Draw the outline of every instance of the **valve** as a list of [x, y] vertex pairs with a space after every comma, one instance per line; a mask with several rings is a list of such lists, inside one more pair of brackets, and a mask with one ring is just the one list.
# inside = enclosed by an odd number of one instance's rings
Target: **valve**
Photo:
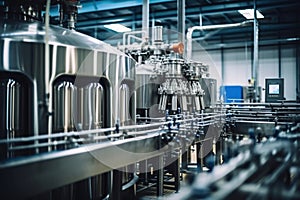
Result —
[[174, 44], [170, 46], [170, 50], [171, 49], [176, 53], [183, 54], [184, 52], [184, 46], [182, 42], [176, 44]]

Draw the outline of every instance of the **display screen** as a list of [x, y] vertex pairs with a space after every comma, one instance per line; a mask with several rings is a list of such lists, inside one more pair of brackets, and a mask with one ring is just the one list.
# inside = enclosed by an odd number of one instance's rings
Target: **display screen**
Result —
[[279, 84], [270, 84], [269, 87], [269, 94], [279, 94]]

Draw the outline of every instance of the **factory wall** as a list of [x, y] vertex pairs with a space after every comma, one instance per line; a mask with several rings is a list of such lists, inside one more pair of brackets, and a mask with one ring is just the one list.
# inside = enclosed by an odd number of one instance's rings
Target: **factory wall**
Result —
[[[274, 45], [272, 46], [263, 46], [259, 47], [259, 56], [258, 79], [258, 85], [265, 89], [265, 78], [284, 78], [284, 95], [287, 100], [296, 100], [296, 47], [293, 45]], [[246, 86], [248, 85], [248, 81], [251, 77], [251, 69], [253, 57], [253, 51], [251, 47], [241, 47], [243, 48], [238, 48], [211, 50], [207, 50], [209, 57], [210, 70], [212, 71], [211, 76], [212, 77], [218, 76], [218, 89], [222, 82], [225, 85], [239, 85]], [[262, 101], [265, 100], [264, 90], [262, 90]], [[222, 81], [222, 63], [224, 68]], [[195, 52], [193, 56], [199, 55], [199, 52]]]
[[286, 99], [289, 100], [289, 99], [294, 100], [296, 99], [296, 80], [297, 82], [296, 75], [296, 47], [284, 47], [282, 48], [281, 57], [281, 77], [283, 77], [285, 82], [284, 88], [285, 94]]

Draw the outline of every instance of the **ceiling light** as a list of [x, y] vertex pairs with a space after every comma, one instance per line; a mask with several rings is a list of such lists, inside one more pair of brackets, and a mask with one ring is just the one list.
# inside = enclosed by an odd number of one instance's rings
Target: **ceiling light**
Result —
[[105, 28], [110, 29], [116, 32], [121, 32], [119, 33], [123, 32], [127, 32], [132, 30], [131, 29], [127, 27], [120, 24], [107, 24], [109, 25], [104, 25]]
[[[246, 9], [244, 10], [238, 10], [239, 13], [243, 15], [246, 19], [254, 19], [254, 9]], [[261, 19], [265, 17], [257, 10], [256, 9], [256, 13], [257, 19]]]

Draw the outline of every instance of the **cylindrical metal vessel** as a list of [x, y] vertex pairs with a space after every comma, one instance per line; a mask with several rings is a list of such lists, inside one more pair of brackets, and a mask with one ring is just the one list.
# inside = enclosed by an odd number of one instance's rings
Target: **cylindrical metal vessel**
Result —
[[[135, 124], [136, 105], [134, 81], [135, 73], [135, 61], [123, 53], [107, 44], [96, 39], [77, 32], [54, 26], [50, 26], [47, 34], [44, 24], [37, 22], [29, 22], [10, 20], [1, 20], [0, 25], [0, 111], [1, 118], [0, 129], [0, 139], [5, 139], [43, 134], [104, 128], [113, 126], [120, 120], [122, 124]], [[83, 181], [93, 193], [95, 199], [103, 198], [111, 191], [110, 174], [106, 174]], [[10, 145], [0, 145], [1, 152], [0, 159], [5, 159], [20, 155], [10, 149]], [[71, 194], [64, 195], [67, 187], [58, 190], [56, 194], [67, 200]], [[44, 151], [54, 149], [64, 149], [69, 148], [66, 144], [57, 147], [38, 149]], [[77, 198], [82, 195], [86, 197], [91, 194], [76, 194]], [[68, 187], [81, 187], [77, 183]], [[68, 139], [61, 137], [55, 139], [64, 140]], [[86, 142], [99, 142], [90, 140]], [[35, 152], [25, 152], [31, 154]]]
[[185, 61], [181, 58], [173, 57], [173, 56], [164, 60], [162, 65], [165, 70], [166, 68], [167, 74], [166, 72], [166, 77], [171, 78], [183, 78], [182, 69], [184, 62]]
[[[17, 131], [18, 127], [27, 126], [22, 133], [24, 135], [12, 134], [16, 137], [63, 132], [109, 127], [113, 126], [126, 112], [130, 114], [121, 120], [131, 124], [135, 123], [135, 89], [134, 85], [135, 69], [135, 61], [118, 50], [105, 43], [93, 38], [77, 32], [50, 25], [48, 34], [42, 22], [21, 22], [13, 20], [2, 20], [0, 24], [0, 72], [1, 90], [8, 92], [5, 96], [1, 97], [1, 108], [6, 112], [1, 112], [5, 120], [1, 122], [0, 130], [3, 130], [1, 138], [9, 138], [10, 130]], [[30, 103], [23, 106], [16, 107], [25, 100]], [[14, 120], [13, 129], [9, 123], [13, 117], [19, 120]], [[120, 90], [121, 86], [127, 88], [124, 97], [124, 91]], [[46, 61], [46, 52], [50, 56]], [[49, 52], [45, 51], [48, 44]], [[119, 105], [122, 100], [124, 106]], [[20, 91], [23, 95], [19, 95]]]
[[162, 36], [163, 31], [163, 27], [161, 26], [155, 26], [153, 30], [153, 41], [156, 42], [162, 42], [163, 40], [163, 34]]

